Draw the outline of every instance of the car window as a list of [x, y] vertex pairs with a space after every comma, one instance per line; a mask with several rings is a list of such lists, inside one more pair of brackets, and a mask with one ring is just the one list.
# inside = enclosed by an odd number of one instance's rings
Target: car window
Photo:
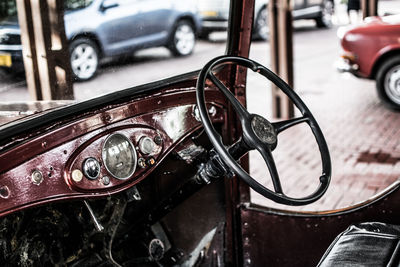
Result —
[[[207, 35], [202, 31], [204, 22], [199, 10], [199, 1], [195, 0], [112, 0], [108, 1], [100, 0], [64, 0], [64, 6], [66, 11], [64, 15], [65, 30], [68, 43], [68, 50], [73, 76], [74, 103], [94, 98], [128, 88], [200, 69], [210, 59], [225, 53], [226, 45], [227, 11], [218, 23], [213, 22], [207, 26]], [[29, 94], [25, 77], [24, 67], [15, 0], [7, 0], [0, 3], [1, 20], [0, 27], [0, 97], [2, 101], [8, 103], [34, 100]], [[222, 5], [224, 10], [229, 10], [229, 3], [223, 0]], [[8, 113], [10, 105], [2, 106]]]

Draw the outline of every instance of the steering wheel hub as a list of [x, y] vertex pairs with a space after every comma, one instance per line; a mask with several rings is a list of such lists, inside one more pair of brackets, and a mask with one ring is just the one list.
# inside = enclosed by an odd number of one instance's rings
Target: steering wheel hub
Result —
[[275, 130], [273, 126], [268, 120], [263, 117], [259, 115], [254, 115], [254, 116], [251, 121], [251, 127], [254, 133], [259, 140], [264, 143], [270, 145], [275, 145], [277, 141], [277, 135]]

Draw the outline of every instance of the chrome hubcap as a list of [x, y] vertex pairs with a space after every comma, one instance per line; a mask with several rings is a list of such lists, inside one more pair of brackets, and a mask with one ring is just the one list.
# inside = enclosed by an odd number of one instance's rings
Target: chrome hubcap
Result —
[[83, 79], [87, 79], [92, 77], [97, 68], [98, 63], [98, 59], [97, 54], [94, 48], [87, 44], [81, 44], [74, 48], [71, 54], [71, 66], [74, 73], [78, 78]]
[[385, 77], [384, 84], [385, 92], [390, 100], [399, 105], [400, 105], [400, 65], [399, 65], [392, 67], [387, 73]]
[[186, 55], [191, 53], [194, 47], [195, 43], [195, 37], [194, 33], [192, 29], [189, 25], [184, 24], [177, 27], [175, 34], [175, 39], [174, 37], [175, 42], [175, 46], [178, 52], [183, 55]]

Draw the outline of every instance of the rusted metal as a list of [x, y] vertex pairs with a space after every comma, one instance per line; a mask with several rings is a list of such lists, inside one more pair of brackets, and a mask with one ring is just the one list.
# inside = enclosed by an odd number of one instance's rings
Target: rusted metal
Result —
[[[293, 72], [293, 45], [292, 6], [292, 1], [288, 0], [273, 0], [268, 3], [269, 16], [270, 44], [271, 70], [274, 72], [289, 84], [292, 89], [294, 85]], [[274, 118], [285, 119], [289, 119], [294, 117], [294, 108], [293, 104], [285, 94], [274, 85], [271, 85], [272, 91], [272, 114]]]
[[70, 66], [68, 44], [65, 33], [63, 8], [64, 4], [63, 0], [45, 0], [41, 1], [31, 0], [17, 0], [18, 16], [21, 29], [21, 38], [23, 49], [23, 57], [29, 92], [33, 100], [52, 100], [73, 99], [72, 74]]

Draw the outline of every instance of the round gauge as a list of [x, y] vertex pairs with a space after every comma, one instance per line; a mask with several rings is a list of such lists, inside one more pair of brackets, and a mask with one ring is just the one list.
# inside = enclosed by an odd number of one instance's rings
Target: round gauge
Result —
[[121, 134], [111, 134], [106, 140], [103, 146], [102, 153], [102, 158], [105, 166], [108, 172], [114, 177], [121, 180], [124, 180], [130, 177], [135, 171], [137, 163], [137, 158], [136, 151], [133, 145], [129, 139], [125, 135]]

